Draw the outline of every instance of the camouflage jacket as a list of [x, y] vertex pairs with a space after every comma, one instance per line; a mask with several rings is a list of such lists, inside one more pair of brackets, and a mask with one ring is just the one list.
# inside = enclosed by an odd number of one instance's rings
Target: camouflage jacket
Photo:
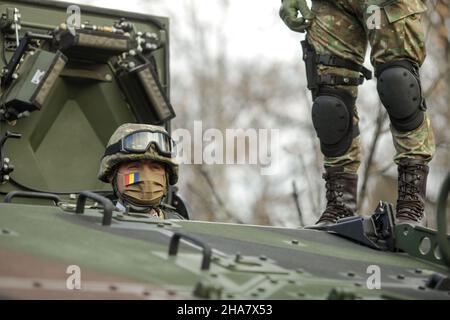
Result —
[[130, 207], [126, 207], [123, 203], [119, 201], [116, 205], [116, 210], [117, 210], [123, 213], [128, 213], [148, 216], [148, 215], [162, 219], [171, 219], [186, 220], [186, 218], [185, 218], [177, 212], [171, 207], [167, 205], [161, 205], [153, 209], [148, 209], [150, 210], [146, 213], [135, 211], [131, 208]]

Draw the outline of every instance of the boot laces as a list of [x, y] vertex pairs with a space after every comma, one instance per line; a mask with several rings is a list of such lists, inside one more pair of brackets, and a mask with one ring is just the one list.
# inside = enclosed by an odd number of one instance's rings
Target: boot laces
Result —
[[354, 215], [353, 214], [352, 210], [346, 206], [343, 202], [342, 198], [343, 194], [343, 185], [337, 181], [331, 178], [327, 175], [323, 175], [326, 181], [326, 190], [327, 206], [325, 210], [319, 219], [318, 223], [323, 222], [329, 222], [336, 223], [339, 219], [347, 217]]
[[[416, 182], [420, 180], [420, 175], [416, 174], [416, 170], [421, 168], [416, 166], [410, 167], [403, 167], [401, 172], [402, 176], [399, 180], [399, 194], [397, 204], [397, 217], [406, 219], [411, 220], [420, 221], [424, 214], [424, 204], [419, 197], [420, 190]], [[411, 181], [407, 180], [408, 177], [412, 177]]]

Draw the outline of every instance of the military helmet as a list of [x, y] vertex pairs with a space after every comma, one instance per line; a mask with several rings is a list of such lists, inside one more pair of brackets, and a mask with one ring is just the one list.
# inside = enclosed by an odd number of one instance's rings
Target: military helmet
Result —
[[174, 152], [173, 141], [165, 129], [159, 126], [143, 124], [136, 124], [128, 123], [120, 126], [111, 137], [109, 141], [104, 155], [101, 161], [98, 177], [103, 182], [110, 183], [110, 177], [117, 165], [127, 162], [143, 160], [149, 160], [161, 163], [165, 165], [168, 171], [169, 179], [169, 184], [174, 185], [178, 180], [178, 164], [174, 158]]

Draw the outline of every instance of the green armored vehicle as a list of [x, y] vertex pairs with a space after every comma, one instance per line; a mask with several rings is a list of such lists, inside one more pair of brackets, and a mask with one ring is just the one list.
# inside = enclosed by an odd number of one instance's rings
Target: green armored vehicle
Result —
[[334, 299], [450, 299], [450, 253], [446, 225], [446, 206], [450, 180], [446, 180], [440, 199], [438, 232], [408, 225], [394, 225], [391, 204], [382, 202], [370, 218], [357, 217], [345, 219], [323, 231], [193, 221], [187, 205], [174, 186], [165, 200], [187, 220], [163, 220], [148, 216], [127, 214], [115, 210], [113, 191], [97, 179], [99, 163], [111, 134], [123, 123], [144, 123], [163, 126], [170, 132], [170, 123], [176, 112], [170, 103], [169, 58], [169, 21], [165, 18], [84, 6], [74, 7], [64, 2], [29, 1], [0, 1], [0, 52], [1, 60], [0, 147], [0, 297], [4, 299], [73, 299]]

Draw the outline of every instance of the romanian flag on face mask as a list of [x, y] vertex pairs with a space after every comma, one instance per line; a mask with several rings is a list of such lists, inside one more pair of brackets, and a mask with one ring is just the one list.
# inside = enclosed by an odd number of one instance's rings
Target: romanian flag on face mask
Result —
[[137, 172], [133, 173], [125, 175], [125, 186], [127, 186], [135, 184], [138, 182], [139, 182], [139, 174], [140, 173]]

